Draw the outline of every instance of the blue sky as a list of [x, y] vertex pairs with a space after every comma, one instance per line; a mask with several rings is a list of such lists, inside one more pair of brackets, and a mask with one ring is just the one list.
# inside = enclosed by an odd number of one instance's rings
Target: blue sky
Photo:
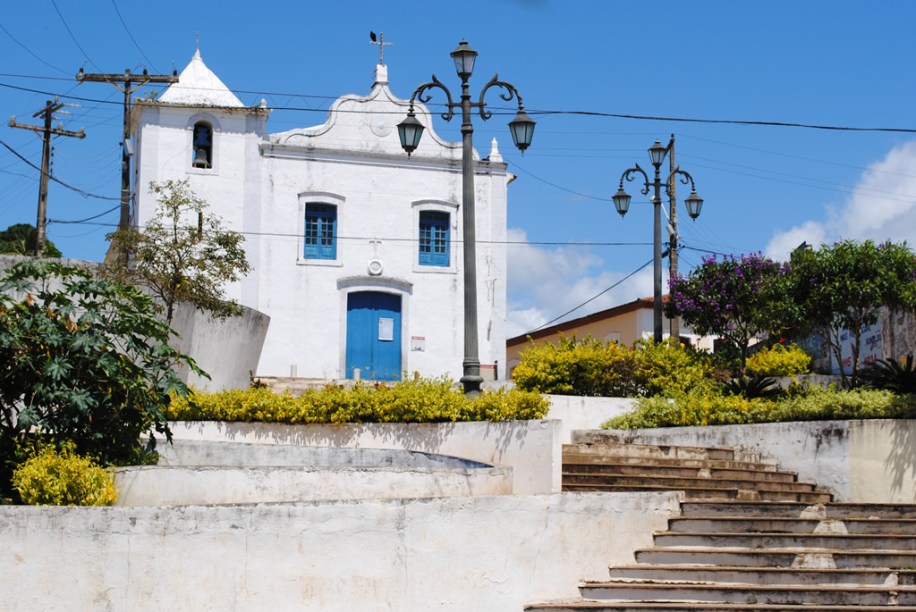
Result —
[[[37, 0], [6, 5], [0, 19], [0, 109], [23, 123], [39, 123], [33, 116], [53, 94], [80, 106], [59, 117], [67, 130], [86, 129], [86, 139], [56, 138], [52, 174], [84, 192], [117, 199], [120, 186], [121, 94], [108, 84], [77, 84], [73, 75], [84, 65], [87, 72], [170, 72], [189, 63], [198, 33], [203, 60], [248, 105], [265, 98], [273, 111], [268, 126], [273, 132], [323, 123], [330, 101], [345, 93], [368, 93], [379, 51], [369, 43], [369, 31], [384, 32], [391, 90], [405, 99], [434, 73], [455, 91], [459, 85], [448, 54], [463, 37], [480, 53], [471, 86], [475, 95], [494, 72], [518, 87], [537, 125], [533, 147], [522, 157], [512, 146], [503, 115], [475, 123], [475, 145], [485, 153], [493, 136], [517, 179], [510, 187], [509, 334], [527, 332], [602, 294], [569, 316], [579, 316], [651, 294], [652, 232], [651, 207], [632, 182], [627, 189], [635, 197], [629, 214], [621, 220], [610, 201], [622, 172], [636, 162], [648, 168], [647, 147], [676, 133], [677, 162], [693, 176], [706, 205], [695, 223], [680, 211], [681, 269], [686, 272], [706, 254], [762, 252], [780, 258], [802, 241], [817, 244], [842, 238], [916, 241], [916, 132], [835, 130], [670, 120], [748, 121], [916, 130], [916, 83], [912, 60], [916, 55], [916, 4], [907, 0], [868, 2], [813, 0], [654, 2], [525, 0], [470, 0], [464, 3], [370, 2], [293, 2], [73, 0]], [[0, 226], [35, 221], [39, 172], [0, 146]], [[112, 211], [87, 224], [50, 223], [48, 236], [70, 257], [99, 261], [118, 213]], [[109, 210], [117, 201], [87, 197], [52, 182], [48, 215], [53, 220], [80, 220]], [[7, 127], [0, 131], [0, 141], [38, 165], [41, 141], [31, 132]], [[436, 123], [437, 132], [458, 141], [458, 123]], [[488, 102], [498, 111], [501, 101], [491, 92]], [[669, 118], [659, 120], [611, 115]]]

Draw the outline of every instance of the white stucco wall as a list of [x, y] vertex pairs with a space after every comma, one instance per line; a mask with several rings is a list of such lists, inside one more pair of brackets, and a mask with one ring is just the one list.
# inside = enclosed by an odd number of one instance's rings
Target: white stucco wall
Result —
[[[406, 115], [407, 102], [396, 98], [388, 88], [386, 68], [380, 65], [370, 94], [343, 96], [333, 104], [325, 124], [268, 135], [265, 109], [173, 106], [152, 103], [140, 104], [134, 121], [138, 223], [143, 224], [154, 212], [155, 200], [147, 191], [149, 182], [188, 178], [195, 193], [210, 203], [212, 212], [222, 217], [229, 228], [244, 232], [252, 273], [229, 291], [232, 297], [272, 318], [256, 374], [328, 379], [346, 379], [347, 294], [358, 291], [380, 291], [401, 297], [401, 372], [460, 378], [463, 355], [463, 289], [460, 143], [445, 142], [434, 132], [431, 114], [421, 105], [416, 108], [418, 119], [427, 126], [422, 143], [410, 159], [401, 149], [395, 125]], [[478, 160], [475, 173], [479, 358], [483, 367], [497, 366], [504, 377], [507, 267], [505, 249], [507, 190], [510, 177], [497, 150], [489, 160]], [[311, 201], [337, 205], [337, 258], [333, 260], [303, 260], [304, 205]], [[451, 214], [449, 267], [418, 266], [418, 213], [429, 207]], [[213, 169], [192, 169], [190, 139], [194, 122], [207, 119], [214, 129]]]
[[652, 531], [664, 529], [667, 517], [678, 507], [675, 493], [618, 494], [587, 493], [414, 500], [140, 508], [74, 508], [0, 507], [0, 608], [7, 612], [210, 610], [233, 611], [321, 610], [326, 612], [364, 610], [521, 611], [526, 602], [576, 596], [580, 579], [606, 579], [608, 564], [633, 562], [633, 549], [650, 545]]
[[334, 468], [289, 466], [235, 467], [178, 466], [172, 467], [145, 466], [117, 469], [115, 479], [119, 492], [118, 506], [151, 506], [294, 502], [320, 500], [350, 500], [477, 496], [510, 494], [512, 490], [511, 468], [446, 469], [378, 467], [338, 467]]
[[180, 374], [185, 382], [201, 390], [213, 391], [246, 388], [251, 385], [251, 376], [256, 370], [269, 323], [269, 317], [244, 306], [240, 315], [222, 319], [215, 319], [186, 303], [180, 303], [176, 309], [171, 325], [178, 335], [173, 343], [176, 349], [193, 357], [197, 365], [208, 374], [209, 379], [193, 373], [187, 368], [182, 368]]
[[554, 420], [529, 421], [390, 424], [386, 423], [347, 424], [284, 425], [265, 423], [179, 422], [170, 424], [174, 438], [181, 441], [194, 440], [348, 448], [400, 449], [432, 453], [474, 460], [495, 466], [512, 468], [512, 492], [518, 494], [559, 492], [561, 488], [562, 453], [559, 434], [561, 422]]
[[572, 437], [572, 431], [579, 430], [600, 429], [603, 423], [609, 419], [630, 412], [635, 406], [637, 400], [630, 398], [610, 398], [552, 395], [547, 395], [550, 407], [546, 418], [560, 420], [560, 426], [559, 437], [562, 444], [570, 444]]

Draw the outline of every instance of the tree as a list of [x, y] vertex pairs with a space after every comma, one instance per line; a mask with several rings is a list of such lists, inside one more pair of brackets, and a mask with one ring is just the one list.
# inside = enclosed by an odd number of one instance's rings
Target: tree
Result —
[[92, 456], [107, 464], [131, 463], [140, 455], [140, 434], [158, 432], [172, 439], [163, 410], [171, 400], [170, 394], [185, 396], [189, 390], [174, 371], [186, 364], [192, 371], [205, 376], [192, 359], [168, 346], [172, 331], [156, 312], [151, 298], [136, 288], [94, 277], [90, 272], [55, 262], [32, 260], [17, 264], [0, 279], [0, 488], [8, 491], [12, 468], [23, 459], [22, 447], [36, 437], [55, 443], [59, 447], [71, 442], [77, 454]]
[[[856, 386], [859, 376], [859, 360], [862, 334], [867, 326], [876, 324], [881, 307], [916, 309], [916, 258], [906, 244], [846, 241], [838, 242], [831, 246], [823, 245], [817, 251], [802, 251], [793, 255], [790, 289], [793, 300], [800, 310], [796, 328], [799, 333], [815, 333], [821, 336], [838, 363], [844, 386]], [[848, 379], [842, 358], [841, 336], [847, 331], [851, 338], [851, 375]]]
[[171, 323], [176, 305], [183, 300], [218, 319], [239, 314], [240, 308], [237, 302], [225, 299], [224, 285], [237, 281], [251, 270], [243, 246], [244, 238], [240, 233], [224, 229], [220, 217], [205, 214], [209, 204], [192, 193], [187, 180], [177, 181], [169, 180], [162, 183], [151, 183], [150, 191], [157, 195], [158, 205], [156, 215], [142, 228], [121, 229], [109, 235], [114, 250], [128, 255], [131, 264], [126, 270], [119, 261], [103, 264], [103, 271], [110, 278], [131, 282], [150, 292], [164, 309], [166, 322]]
[[[13, 224], [0, 233], [0, 253], [4, 254], [25, 255], [34, 255], [37, 241], [37, 229], [31, 224]], [[51, 258], [60, 258], [63, 254], [50, 240], [46, 240], [43, 246], [41, 256]]]
[[668, 317], [680, 316], [697, 333], [703, 335], [717, 335], [734, 343], [739, 349], [741, 367], [744, 371], [750, 342], [763, 334], [778, 333], [783, 324], [783, 318], [776, 313], [782, 313], [782, 293], [779, 288], [788, 268], [757, 253], [740, 257], [726, 256], [720, 262], [715, 256], [704, 258], [703, 263], [687, 276], [671, 279], [666, 312]]

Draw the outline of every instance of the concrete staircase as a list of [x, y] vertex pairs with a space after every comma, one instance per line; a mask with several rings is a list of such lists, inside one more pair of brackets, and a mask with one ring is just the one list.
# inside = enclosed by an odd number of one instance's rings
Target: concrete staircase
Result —
[[563, 489], [569, 491], [621, 491], [684, 490], [680, 516], [669, 519], [668, 530], [655, 534], [653, 547], [635, 551], [635, 564], [611, 567], [607, 581], [580, 583], [580, 598], [570, 601], [535, 603], [525, 608], [531, 611], [723, 611], [728, 610], [765, 611], [916, 611], [916, 506], [833, 503], [830, 494], [817, 489], [813, 483], [799, 483], [794, 475], [753, 454], [724, 449], [606, 444], [580, 444], [564, 446]]

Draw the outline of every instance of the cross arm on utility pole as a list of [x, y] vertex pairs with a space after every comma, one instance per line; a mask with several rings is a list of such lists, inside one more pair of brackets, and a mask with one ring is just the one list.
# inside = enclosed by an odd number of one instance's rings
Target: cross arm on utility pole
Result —
[[79, 83], [88, 82], [105, 82], [114, 86], [124, 94], [123, 113], [122, 167], [121, 206], [119, 222], [119, 229], [127, 229], [130, 222], [130, 153], [129, 147], [130, 131], [129, 120], [131, 108], [131, 94], [149, 83], [177, 83], [179, 79], [176, 69], [169, 75], [151, 75], [144, 69], [142, 73], [134, 74], [128, 69], [121, 74], [105, 73], [86, 73], [81, 67], [75, 78]]
[[33, 114], [34, 118], [43, 117], [43, 126], [35, 126], [16, 122], [15, 117], [11, 117], [8, 124], [11, 127], [29, 130], [40, 134], [43, 143], [42, 152], [42, 158], [37, 217], [36, 224], [36, 245], [35, 254], [40, 256], [46, 239], [46, 221], [48, 181], [50, 174], [50, 143], [52, 135], [56, 135], [80, 138], [85, 138], [85, 131], [81, 128], [79, 132], [65, 130], [61, 127], [52, 127], [53, 114], [66, 106], [58, 100], [48, 101], [43, 109]]

